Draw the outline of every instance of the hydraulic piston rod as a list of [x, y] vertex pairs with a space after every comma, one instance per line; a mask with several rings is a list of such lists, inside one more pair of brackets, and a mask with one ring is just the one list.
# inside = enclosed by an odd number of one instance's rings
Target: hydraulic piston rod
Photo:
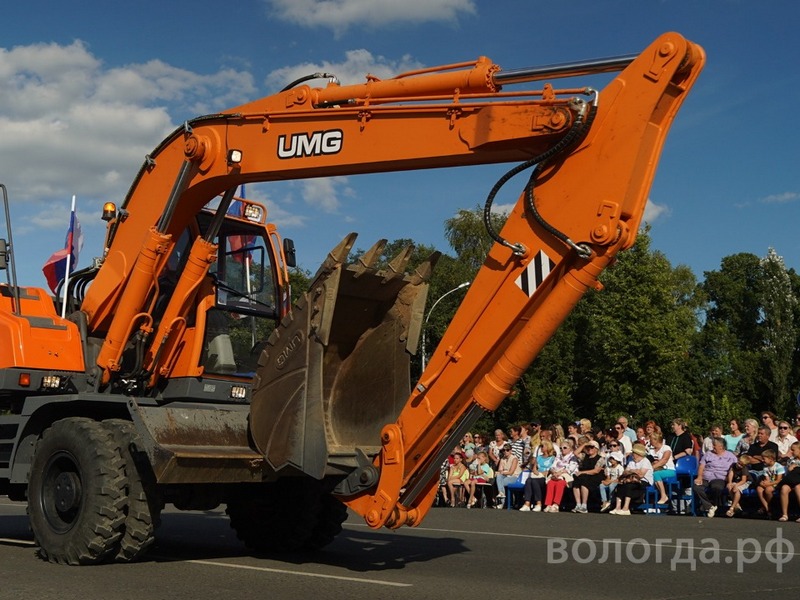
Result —
[[627, 67], [639, 55], [625, 55], [613, 57], [601, 58], [569, 63], [562, 63], [535, 67], [531, 67], [497, 72], [493, 74], [493, 82], [498, 85], [519, 83], [544, 79], [558, 78], [619, 71]]

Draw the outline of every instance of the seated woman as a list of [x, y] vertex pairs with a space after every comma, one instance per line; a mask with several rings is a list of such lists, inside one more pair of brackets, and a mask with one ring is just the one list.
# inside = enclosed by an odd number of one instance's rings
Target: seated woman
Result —
[[453, 464], [450, 468], [448, 475], [447, 485], [450, 496], [450, 503], [451, 507], [455, 507], [458, 503], [459, 496], [463, 495], [464, 487], [469, 478], [469, 472], [467, 467], [464, 463], [464, 456], [460, 451], [453, 454]]
[[587, 503], [590, 492], [598, 489], [604, 477], [603, 469], [605, 465], [604, 459], [599, 455], [599, 445], [596, 441], [592, 440], [584, 445], [585, 454], [580, 462], [573, 481], [573, 490], [576, 502], [576, 506], [572, 511], [579, 513], [588, 513]]
[[498, 492], [497, 499], [497, 508], [502, 508], [505, 500], [505, 486], [510, 483], [515, 482], [522, 470], [517, 458], [512, 452], [512, 444], [507, 442], [502, 448], [502, 453], [496, 473], [495, 479]]
[[676, 477], [676, 472], [671, 449], [663, 442], [663, 435], [659, 432], [654, 432], [650, 434], [649, 440], [651, 445], [650, 456], [652, 460], [654, 486], [656, 487], [659, 493], [659, 498], [656, 504], [665, 505], [669, 504], [669, 499], [666, 493], [665, 486], [663, 480]]
[[648, 486], [653, 484], [653, 466], [647, 458], [647, 451], [644, 445], [637, 443], [632, 446], [632, 460], [628, 464], [619, 480], [616, 490], [616, 507], [608, 514], [621, 515], [630, 515], [631, 504], [640, 502]]
[[727, 445], [723, 437], [717, 436], [712, 441], [711, 451], [704, 453], [699, 462], [692, 488], [696, 507], [700, 510], [706, 512], [709, 518], [715, 516], [718, 507], [722, 505], [722, 499], [726, 486], [726, 479], [731, 466], [737, 462], [737, 457], [731, 452], [727, 450]]
[[469, 495], [467, 508], [472, 508], [477, 502], [476, 492], [479, 485], [486, 485], [494, 478], [494, 474], [489, 462], [488, 454], [484, 451], [479, 451], [476, 456], [476, 461], [474, 465], [474, 470], [471, 470], [469, 479], [464, 484], [465, 489]]
[[507, 440], [506, 435], [502, 429], [496, 429], [494, 433], [496, 437], [488, 443], [489, 449], [489, 453], [490, 465], [496, 473], [499, 468], [499, 463], [502, 456], [502, 449]]
[[571, 439], [567, 438], [562, 440], [560, 447], [561, 451], [561, 455], [554, 461], [553, 466], [549, 469], [547, 477], [545, 503], [544, 512], [559, 512], [560, 504], [565, 490], [572, 481], [578, 469], [578, 460], [574, 453], [574, 444]]
[[[781, 481], [780, 495], [780, 499], [782, 514], [778, 521], [784, 522], [788, 520], [788, 511], [790, 495], [793, 491], [800, 505], [800, 441], [793, 443], [790, 448], [790, 457], [785, 468], [786, 472]], [[800, 522], [799, 517], [796, 522]]]
[[524, 504], [519, 510], [525, 512], [529, 511], [536, 512], [541, 512], [542, 508], [542, 502], [545, 492], [545, 478], [548, 471], [553, 465], [555, 461], [555, 451], [552, 443], [548, 440], [543, 440], [539, 447], [539, 451], [531, 459], [531, 473], [525, 483], [524, 494]]

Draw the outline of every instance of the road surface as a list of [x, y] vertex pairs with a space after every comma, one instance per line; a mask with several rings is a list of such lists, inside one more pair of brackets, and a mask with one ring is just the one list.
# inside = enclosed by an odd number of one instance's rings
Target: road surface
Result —
[[134, 564], [115, 564], [92, 567], [65, 567], [42, 562], [36, 555], [24, 505], [0, 498], [0, 599], [7, 600], [177, 600], [282, 598], [310, 600], [402, 598], [448, 600], [488, 598], [499, 600], [512, 596], [581, 599], [611, 597], [646, 599], [712, 598], [716, 600], [775, 597], [800, 598], [800, 524], [744, 519], [637, 515], [629, 516], [524, 513], [502, 510], [433, 509], [420, 527], [373, 531], [352, 514], [339, 538], [324, 551], [311, 555], [253, 556], [241, 546], [222, 511], [184, 513], [166, 510], [156, 542], [144, 561]]

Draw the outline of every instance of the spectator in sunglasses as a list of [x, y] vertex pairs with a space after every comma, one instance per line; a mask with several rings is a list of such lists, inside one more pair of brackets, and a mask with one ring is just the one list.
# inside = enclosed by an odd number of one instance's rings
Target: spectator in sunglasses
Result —
[[608, 437], [617, 441], [620, 445], [620, 449], [625, 457], [628, 457], [631, 453], [633, 444], [629, 437], [625, 435], [625, 425], [618, 423], [614, 425], [613, 430], [609, 430]]
[[797, 437], [794, 435], [790, 424], [786, 421], [780, 421], [778, 424], [778, 436], [774, 441], [778, 447], [778, 462], [785, 465], [792, 456], [791, 447], [797, 441]]
[[769, 428], [770, 432], [770, 441], [775, 441], [778, 436], [779, 430], [778, 431], [777, 417], [774, 412], [768, 411], [762, 411], [761, 416], [761, 425]]

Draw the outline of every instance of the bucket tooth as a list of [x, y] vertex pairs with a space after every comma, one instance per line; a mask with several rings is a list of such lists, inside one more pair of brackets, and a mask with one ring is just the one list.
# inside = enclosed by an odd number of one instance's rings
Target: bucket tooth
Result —
[[432, 275], [435, 266], [441, 256], [441, 252], [435, 251], [422, 263], [416, 268], [414, 274], [410, 278], [413, 285], [418, 285], [429, 281]]
[[358, 259], [357, 263], [351, 266], [350, 269], [354, 272], [354, 276], [357, 277], [361, 275], [365, 272], [374, 269], [374, 266], [380, 257], [387, 243], [387, 239], [380, 239], [366, 252], [360, 257]]
[[403, 277], [405, 273], [405, 269], [411, 257], [414, 247], [412, 244], [402, 249], [390, 262], [385, 273], [384, 283], [394, 278]]
[[318, 274], [325, 271], [329, 271], [336, 268], [346, 260], [357, 238], [358, 234], [354, 232], [351, 232], [335, 247], [329, 252], [325, 260], [320, 267], [318, 271]]

